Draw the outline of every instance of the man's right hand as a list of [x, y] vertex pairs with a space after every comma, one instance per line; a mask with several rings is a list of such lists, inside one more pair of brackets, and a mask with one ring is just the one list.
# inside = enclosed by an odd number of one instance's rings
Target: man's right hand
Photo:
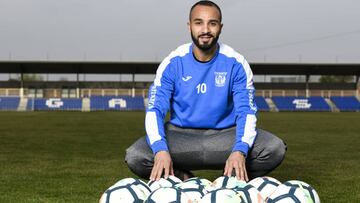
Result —
[[160, 151], [155, 154], [154, 163], [154, 165], [151, 172], [150, 179], [151, 180], [156, 180], [156, 181], [160, 179], [163, 172], [164, 170], [164, 178], [168, 178], [169, 175], [174, 175], [173, 166], [173, 165], [169, 152], [165, 151]]

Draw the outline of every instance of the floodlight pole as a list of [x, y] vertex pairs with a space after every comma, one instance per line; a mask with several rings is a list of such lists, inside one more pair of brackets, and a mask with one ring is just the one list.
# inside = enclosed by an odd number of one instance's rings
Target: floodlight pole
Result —
[[76, 97], [79, 98], [80, 98], [80, 89], [79, 85], [80, 87], [79, 82], [79, 71], [77, 71], [76, 76], [77, 82], [76, 93]]
[[308, 99], [309, 95], [309, 82], [310, 76], [308, 73], [306, 76], [306, 96]]
[[133, 73], [132, 76], [132, 97], [135, 97], [135, 73]]
[[360, 75], [356, 75], [356, 81], [355, 86], [356, 92], [356, 96], [359, 100], [359, 98], [360, 94], [359, 96], [360, 86], [359, 79]]
[[23, 71], [21, 71], [20, 76], [20, 96], [21, 98], [24, 97], [24, 81], [23, 78], [24, 80], [23, 75]]

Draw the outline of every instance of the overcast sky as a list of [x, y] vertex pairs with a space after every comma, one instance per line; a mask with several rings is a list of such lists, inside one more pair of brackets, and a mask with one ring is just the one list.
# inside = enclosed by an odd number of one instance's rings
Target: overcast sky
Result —
[[[154, 0], [101, 0], [0, 0], [0, 60], [11, 60], [96, 61], [159, 62], [167, 55], [178, 46], [191, 40], [186, 25], [189, 10], [194, 1]], [[216, 1], [222, 9], [224, 26], [220, 41], [233, 47], [247, 58], [249, 62], [275, 62], [360, 63], [360, 0], [227, 0], [225, 1]]]

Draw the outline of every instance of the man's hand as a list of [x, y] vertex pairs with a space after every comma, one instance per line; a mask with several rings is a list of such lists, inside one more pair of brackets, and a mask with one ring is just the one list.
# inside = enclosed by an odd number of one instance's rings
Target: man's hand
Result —
[[168, 178], [169, 175], [174, 175], [173, 166], [173, 165], [169, 152], [165, 151], [160, 151], [156, 153], [154, 160], [154, 165], [151, 172], [150, 179], [151, 180], [156, 180], [156, 181], [160, 179], [163, 172], [164, 170], [164, 177], [167, 178]]
[[232, 152], [226, 162], [226, 164], [224, 170], [224, 175], [229, 176], [233, 175], [232, 174], [233, 169], [235, 169], [235, 173], [237, 178], [241, 180], [248, 181], [248, 178], [245, 165], [245, 159], [244, 155], [240, 152], [238, 151], [234, 151], [236, 152]]

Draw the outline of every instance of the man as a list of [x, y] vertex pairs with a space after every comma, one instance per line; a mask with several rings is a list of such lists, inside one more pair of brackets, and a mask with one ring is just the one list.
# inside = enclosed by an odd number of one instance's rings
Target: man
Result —
[[[157, 180], [164, 176], [175, 175], [184, 180], [193, 176], [190, 170], [211, 169], [224, 169], [224, 175], [230, 176], [235, 174], [238, 179], [247, 181], [252, 178], [264, 175], [272, 170], [280, 164], [284, 157], [286, 146], [279, 138], [265, 131], [256, 128], [256, 115], [257, 108], [254, 102], [254, 96], [255, 92], [252, 79], [253, 74], [245, 58], [227, 45], [217, 43], [223, 26], [221, 10], [216, 4], [210, 1], [199, 1], [193, 5], [190, 11], [188, 26], [193, 43], [182, 45], [165, 58], [159, 66], [153, 85], [149, 88], [149, 100], [145, 122], [147, 136], [141, 138], [128, 148], [125, 160], [132, 171], [140, 177], [152, 180]], [[164, 125], [164, 121], [169, 108], [171, 113], [169, 122]]]

